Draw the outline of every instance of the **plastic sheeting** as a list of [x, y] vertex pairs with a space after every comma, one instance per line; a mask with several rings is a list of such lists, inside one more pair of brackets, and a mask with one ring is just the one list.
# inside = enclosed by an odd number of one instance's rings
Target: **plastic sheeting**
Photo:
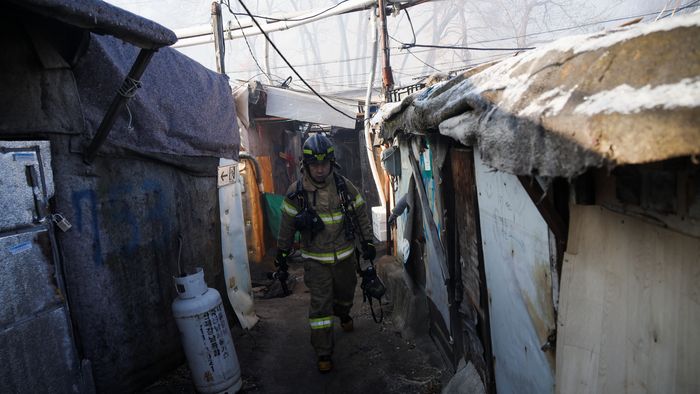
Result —
[[265, 216], [267, 225], [272, 234], [276, 237], [279, 232], [279, 230], [281, 219], [281, 207], [284, 197], [283, 195], [279, 195], [268, 193], [264, 193], [263, 196], [265, 203]]

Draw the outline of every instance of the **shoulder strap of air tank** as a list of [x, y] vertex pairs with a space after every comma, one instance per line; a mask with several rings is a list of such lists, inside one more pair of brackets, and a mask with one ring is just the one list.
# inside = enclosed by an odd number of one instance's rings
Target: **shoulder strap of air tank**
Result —
[[303, 178], [300, 178], [300, 179], [296, 181], [296, 190], [287, 194], [287, 198], [291, 200], [298, 199], [301, 203], [303, 205], [302, 208], [307, 208], [306, 193], [306, 192], [303, 187]]
[[333, 173], [334, 179], [337, 191], [337, 192], [341, 198], [345, 201], [350, 201], [349, 198], [347, 185], [345, 181], [342, 176], [334, 172]]

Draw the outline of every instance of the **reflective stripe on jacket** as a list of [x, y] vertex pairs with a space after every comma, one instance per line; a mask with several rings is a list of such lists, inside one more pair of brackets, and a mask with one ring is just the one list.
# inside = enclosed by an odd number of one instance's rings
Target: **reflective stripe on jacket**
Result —
[[[347, 240], [344, 225], [345, 219], [340, 206], [340, 201], [332, 172], [323, 184], [313, 183], [303, 171], [302, 179], [304, 188], [309, 206], [314, 209], [324, 223], [324, 229], [312, 237], [309, 231], [301, 231], [301, 252], [303, 257], [308, 258], [324, 263], [332, 263], [347, 258], [353, 253], [355, 245], [353, 240]], [[278, 242], [278, 248], [287, 250], [291, 248], [295, 232], [294, 223], [294, 216], [304, 209], [298, 199], [291, 200], [288, 196], [297, 190], [297, 185], [295, 181], [289, 188], [286, 196], [282, 204], [282, 214]], [[372, 230], [364, 200], [355, 186], [344, 177], [348, 193], [356, 213], [358, 222], [362, 230], [362, 236], [355, 233], [355, 240], [360, 241], [362, 237], [368, 240], [372, 240]]]

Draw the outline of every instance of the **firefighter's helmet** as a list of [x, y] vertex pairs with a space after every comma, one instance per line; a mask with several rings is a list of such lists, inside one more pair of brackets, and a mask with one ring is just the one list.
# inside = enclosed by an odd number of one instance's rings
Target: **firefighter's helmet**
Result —
[[304, 165], [329, 161], [333, 164], [335, 161], [334, 148], [329, 138], [322, 134], [314, 134], [306, 140], [303, 146], [303, 161]]

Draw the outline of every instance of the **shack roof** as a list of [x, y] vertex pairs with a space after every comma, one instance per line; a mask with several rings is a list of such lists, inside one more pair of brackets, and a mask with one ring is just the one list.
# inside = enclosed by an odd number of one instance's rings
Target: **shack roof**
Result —
[[159, 24], [99, 0], [10, 0], [10, 2], [21, 8], [52, 19], [99, 34], [111, 35], [141, 48], [154, 49], [174, 44], [177, 40], [175, 33]]
[[[0, 118], [0, 138], [43, 138], [48, 134], [72, 135], [71, 149], [78, 154], [90, 142], [139, 53], [139, 45], [159, 46], [175, 40], [166, 39], [170, 31], [154, 23], [99, 1], [50, 1], [28, 0], [22, 3], [0, 3], [0, 26], [4, 27], [0, 39], [0, 48], [6, 56], [0, 57], [0, 84], [3, 88], [0, 96], [3, 112]], [[233, 98], [227, 77], [207, 69], [202, 65], [171, 48], [165, 47], [156, 51], [139, 82], [141, 87], [123, 108], [118, 112], [110, 133], [98, 154], [107, 156], [129, 154], [150, 157], [188, 168], [195, 162], [191, 157], [238, 158], [239, 135]], [[103, 34], [87, 33], [82, 26]]]
[[486, 164], [512, 174], [573, 177], [592, 167], [646, 163], [677, 157], [700, 154], [700, 12], [650, 23], [622, 27], [599, 33], [567, 37], [505, 60], [470, 70], [450, 80], [427, 88], [399, 102], [387, 104], [376, 118], [383, 123], [383, 138], [392, 138], [399, 132], [417, 134], [436, 132], [449, 136], [467, 145], [477, 145]]

